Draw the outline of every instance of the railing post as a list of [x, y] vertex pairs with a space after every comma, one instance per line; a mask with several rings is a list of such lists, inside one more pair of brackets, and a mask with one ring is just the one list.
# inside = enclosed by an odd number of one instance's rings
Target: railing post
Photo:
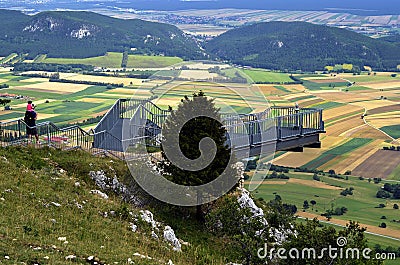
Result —
[[319, 126], [321, 131], [325, 130], [324, 129], [324, 123], [322, 115], [323, 114], [323, 110], [321, 109], [319, 110], [320, 114], [319, 116], [320, 120], [320, 126]]
[[280, 140], [282, 136], [281, 133], [281, 129], [282, 119], [281, 121], [282, 117], [278, 116], [280, 117], [277, 117], [277, 140]]
[[18, 134], [18, 138], [20, 141], [22, 137], [21, 132], [21, 120], [18, 120], [18, 132], [19, 136]]
[[300, 136], [303, 136], [303, 113], [298, 114], [299, 116], [299, 122]]
[[253, 121], [250, 121], [249, 124], [249, 144], [251, 147], [254, 143], [254, 125]]
[[47, 125], [47, 143], [50, 148], [51, 141], [50, 126], [49, 122]]

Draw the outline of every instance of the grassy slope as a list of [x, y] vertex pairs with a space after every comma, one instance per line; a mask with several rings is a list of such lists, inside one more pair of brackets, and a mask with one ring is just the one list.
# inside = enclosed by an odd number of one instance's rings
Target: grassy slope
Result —
[[[79, 151], [63, 152], [45, 148], [41, 150], [18, 148], [0, 149], [0, 199], [0, 238], [0, 264], [16, 264], [20, 262], [47, 264], [69, 264], [64, 258], [69, 255], [76, 255], [78, 264], [85, 264], [84, 259], [92, 255], [109, 265], [115, 262], [126, 264], [128, 258], [132, 258], [135, 264], [166, 264], [170, 258], [175, 264], [224, 264], [231, 260], [225, 257], [232, 256], [225, 244], [224, 240], [203, 232], [203, 228], [191, 219], [179, 218], [164, 209], [162, 214], [156, 214], [155, 220], [163, 220], [174, 228], [177, 236], [191, 243], [191, 246], [184, 246], [181, 253], [172, 251], [170, 246], [162, 240], [151, 239], [151, 229], [146, 225], [135, 221], [127, 214], [130, 210], [135, 213], [139, 211], [110, 193], [108, 201], [90, 193], [91, 189], [97, 189], [87, 175], [89, 171], [103, 169], [111, 175], [111, 166], [120, 178], [128, 172], [124, 163], [117, 161], [112, 162], [109, 158], [95, 158], [88, 154]], [[115, 210], [118, 216], [105, 218], [100, 213]], [[151, 261], [132, 256], [136, 252], [156, 259]], [[129, 227], [129, 221], [138, 224], [138, 231], [134, 234]], [[58, 237], [66, 237], [68, 244], [58, 240]], [[83, 205], [83, 209], [77, 208], [76, 203]], [[59, 208], [52, 202], [62, 204]], [[81, 186], [75, 186], [76, 181]], [[3, 258], [9, 256], [9, 261]]]

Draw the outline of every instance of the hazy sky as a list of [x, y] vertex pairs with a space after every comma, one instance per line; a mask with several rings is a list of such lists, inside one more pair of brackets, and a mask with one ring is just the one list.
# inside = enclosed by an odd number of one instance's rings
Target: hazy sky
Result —
[[36, 3], [39, 2], [47, 2], [46, 8], [58, 7], [62, 8], [75, 6], [77, 2], [84, 3], [88, 6], [100, 3], [105, 6], [114, 6], [141, 9], [176, 10], [179, 9], [236, 8], [263, 9], [303, 10], [331, 10], [341, 12], [346, 11], [351, 13], [368, 15], [381, 14], [400, 14], [400, 0], [338, 0], [334, 1], [330, 0], [102, 0], [36, 0], [0, 0], [0, 6], [18, 5], [22, 2], [36, 8], [40, 9], [45, 6]]
[[142, 8], [150, 9], [154, 8], [163, 9], [196, 8], [222, 8], [226, 7], [260, 9], [275, 9], [298, 10], [331, 10], [340, 9], [340, 11], [346, 10], [355, 13], [377, 13], [381, 14], [385, 13], [390, 14], [400, 14], [400, 0], [382, 0], [378, 1], [374, 0], [338, 0], [334, 1], [330, 0], [126, 0], [121, 2], [128, 2], [130, 3], [125, 5], [131, 5]]

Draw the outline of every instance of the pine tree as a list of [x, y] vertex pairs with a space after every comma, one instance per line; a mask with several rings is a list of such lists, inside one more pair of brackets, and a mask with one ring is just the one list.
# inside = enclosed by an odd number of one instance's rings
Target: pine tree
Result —
[[[173, 111], [164, 124], [163, 133], [163, 140], [161, 146], [162, 154], [164, 162], [160, 164], [165, 177], [174, 183], [187, 186], [199, 186], [210, 182], [218, 178], [224, 171], [229, 177], [236, 178], [236, 170], [232, 169], [231, 150], [227, 144], [226, 130], [220, 122], [221, 118], [218, 107], [216, 107], [213, 99], [208, 99], [202, 91], [198, 93], [193, 94], [193, 98], [185, 97], [181, 102], [177, 110]], [[179, 146], [184, 156], [192, 161], [185, 165], [186, 170], [181, 168], [170, 162], [166, 154], [166, 150]], [[197, 200], [199, 205], [197, 207], [197, 217], [202, 220], [204, 219], [201, 207], [202, 201], [205, 196], [212, 196], [216, 191], [224, 188], [228, 183], [216, 181], [211, 190], [203, 190], [197, 194]], [[200, 141], [207, 137], [211, 138], [215, 144], [214, 146], [207, 144], [202, 157], [199, 146]], [[200, 170], [191, 171], [187, 168], [195, 168], [207, 161], [207, 156], [215, 152], [216, 155], [210, 163], [206, 163], [206, 167]], [[179, 132], [179, 143], [176, 143], [178, 139], [173, 137]], [[196, 117], [188, 121], [188, 117]], [[192, 162], [201, 157], [198, 162]]]

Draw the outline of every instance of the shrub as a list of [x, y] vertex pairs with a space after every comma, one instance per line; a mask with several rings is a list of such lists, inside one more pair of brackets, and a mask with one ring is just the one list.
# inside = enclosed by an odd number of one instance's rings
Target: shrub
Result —
[[382, 222], [379, 226], [379, 227], [384, 228], [388, 227], [387, 226], [386, 223]]
[[320, 177], [315, 173], [314, 172], [313, 179], [313, 180], [320, 181]]
[[346, 190], [341, 191], [340, 195], [345, 196], [349, 195], [353, 195], [353, 192], [354, 188], [352, 187], [348, 188], [344, 189]]
[[377, 184], [381, 182], [383, 180], [380, 178], [373, 178], [374, 183]]

